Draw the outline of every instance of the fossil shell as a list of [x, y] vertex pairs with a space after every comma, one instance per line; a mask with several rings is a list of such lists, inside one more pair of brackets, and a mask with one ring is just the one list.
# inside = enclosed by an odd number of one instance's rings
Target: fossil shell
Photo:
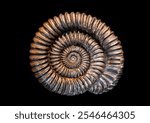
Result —
[[35, 35], [31, 44], [30, 55], [30, 64], [35, 75], [35, 76], [41, 84], [49, 90], [63, 95], [77, 95], [89, 91], [95, 94], [100, 94], [106, 92], [114, 87], [117, 83], [120, 75], [122, 71], [124, 58], [123, 57], [123, 52], [121, 44], [117, 37], [113, 33], [108, 26], [99, 19], [90, 15], [86, 15], [85, 13], [74, 12], [68, 13], [66, 11], [65, 15], [61, 14], [57, 17], [56, 16], [52, 19], [50, 19], [46, 22], [43, 25]]

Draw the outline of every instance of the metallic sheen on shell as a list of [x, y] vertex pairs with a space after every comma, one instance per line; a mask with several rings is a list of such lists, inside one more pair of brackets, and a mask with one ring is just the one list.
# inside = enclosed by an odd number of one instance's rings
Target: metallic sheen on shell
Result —
[[35, 76], [42, 85], [50, 91], [53, 92], [64, 95], [78, 95], [88, 91], [95, 94], [101, 94], [110, 90], [116, 85], [122, 72], [123, 65], [124, 61], [123, 52], [122, 48], [121, 43], [118, 39], [106, 24], [99, 19], [90, 15], [86, 15], [85, 13], [74, 12], [68, 13], [66, 11], [65, 15], [61, 14], [57, 17], [56, 16], [52, 19], [50, 19], [46, 22], [43, 25], [35, 35], [31, 44], [30, 55], [30, 64], [35, 75]]

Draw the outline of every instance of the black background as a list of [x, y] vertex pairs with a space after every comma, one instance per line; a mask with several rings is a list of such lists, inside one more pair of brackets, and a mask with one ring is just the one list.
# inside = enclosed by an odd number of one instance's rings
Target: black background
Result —
[[[149, 96], [148, 89], [147, 89], [149, 81], [145, 79], [146, 75], [147, 61], [148, 56], [143, 53], [145, 49], [145, 43], [147, 40], [145, 35], [148, 35], [144, 32], [144, 28], [146, 25], [147, 15], [145, 16], [146, 9], [141, 10], [139, 7], [144, 7], [143, 4], [138, 5], [134, 4], [121, 2], [119, 3], [111, 3], [107, 0], [106, 3], [98, 2], [95, 0], [87, 1], [67, 0], [51, 1], [45, 0], [47, 1], [23, 2], [24, 1], [13, 3], [11, 8], [9, 8], [8, 17], [9, 24], [7, 24], [7, 30], [10, 29], [9, 33], [13, 34], [8, 36], [8, 43], [11, 42], [12, 44], [13, 52], [15, 49], [15, 54], [12, 53], [8, 47], [10, 57], [12, 54], [12, 59], [8, 59], [13, 61], [8, 63], [13, 69], [8, 68], [4, 73], [6, 76], [4, 82], [6, 86], [2, 86], [2, 91], [1, 96], [2, 100], [0, 104], [5, 105], [94, 105], [106, 105], [110, 106], [113, 105], [117, 106], [132, 105], [150, 105], [148, 98]], [[87, 92], [81, 95], [69, 97], [60, 95], [50, 92], [40, 85], [36, 79], [31, 71], [31, 68], [29, 64], [29, 55], [30, 43], [31, 43], [35, 33], [42, 24], [50, 18], [53, 18], [53, 16], [57, 16], [61, 13], [67, 12], [77, 11], [86, 13], [101, 19], [104, 22], [112, 29], [121, 41], [124, 51], [125, 63], [122, 75], [117, 86], [112, 90], [108, 92], [101, 95], [95, 95]]]

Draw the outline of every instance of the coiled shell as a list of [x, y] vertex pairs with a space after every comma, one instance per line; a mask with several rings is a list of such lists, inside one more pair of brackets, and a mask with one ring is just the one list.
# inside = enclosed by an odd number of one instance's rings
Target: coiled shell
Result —
[[122, 71], [124, 58], [123, 57], [123, 52], [121, 44], [119, 40], [105, 23], [95, 17], [93, 17], [84, 13], [75, 12], [61, 14], [57, 17], [50, 19], [46, 22], [43, 25], [35, 35], [33, 39], [33, 43], [31, 43], [30, 56], [32, 70], [37, 78], [41, 84], [49, 90], [63, 95], [77, 95], [89, 91], [96, 94], [100, 94], [106, 92], [114, 87], [117, 83], [120, 75]]

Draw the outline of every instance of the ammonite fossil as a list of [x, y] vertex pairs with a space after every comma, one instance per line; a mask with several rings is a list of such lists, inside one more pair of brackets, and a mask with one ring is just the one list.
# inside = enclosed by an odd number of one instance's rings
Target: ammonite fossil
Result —
[[57, 17], [56, 16], [52, 19], [50, 19], [46, 22], [43, 25], [35, 35], [33, 39], [33, 43], [31, 43], [30, 56], [32, 70], [40, 83], [49, 90], [63, 95], [77, 95], [89, 91], [95, 94], [100, 94], [107, 91], [112, 89], [117, 83], [120, 75], [122, 71], [124, 58], [123, 57], [123, 52], [121, 44], [118, 39], [106, 24], [99, 19], [90, 15], [86, 15], [85, 13], [74, 12], [68, 13], [66, 11], [65, 15], [61, 14]]

